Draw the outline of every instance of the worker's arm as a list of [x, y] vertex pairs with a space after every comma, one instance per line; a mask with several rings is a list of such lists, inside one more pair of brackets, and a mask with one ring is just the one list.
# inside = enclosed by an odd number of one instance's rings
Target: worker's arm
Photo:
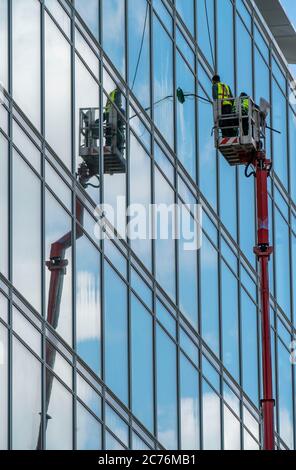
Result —
[[218, 85], [216, 84], [215, 83], [212, 87], [212, 94], [213, 100], [217, 100], [218, 98]]

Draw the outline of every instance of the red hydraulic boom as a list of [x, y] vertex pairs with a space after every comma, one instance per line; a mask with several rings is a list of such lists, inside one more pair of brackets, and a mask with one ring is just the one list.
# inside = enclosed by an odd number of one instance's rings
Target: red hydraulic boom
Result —
[[[265, 100], [261, 99], [260, 107], [254, 103], [252, 98], [233, 98], [232, 114], [226, 116], [223, 112], [223, 100], [216, 100], [214, 104], [214, 117], [215, 125], [214, 130], [216, 147], [222, 154], [231, 166], [247, 165], [245, 173], [247, 177], [254, 175], [256, 180], [257, 222], [257, 244], [253, 249], [258, 259], [260, 266], [261, 323], [262, 327], [262, 344], [263, 396], [261, 403], [261, 408], [263, 424], [263, 438], [264, 450], [274, 450], [275, 443], [274, 422], [274, 408], [275, 402], [273, 398], [272, 381], [271, 335], [270, 322], [269, 286], [268, 263], [273, 250], [269, 242], [268, 199], [268, 192], [267, 183], [271, 168], [271, 162], [266, 158], [265, 147], [265, 137], [266, 121], [269, 105]], [[248, 100], [248, 112], [243, 112], [242, 100]], [[249, 166], [253, 166], [253, 171], [248, 175]]]

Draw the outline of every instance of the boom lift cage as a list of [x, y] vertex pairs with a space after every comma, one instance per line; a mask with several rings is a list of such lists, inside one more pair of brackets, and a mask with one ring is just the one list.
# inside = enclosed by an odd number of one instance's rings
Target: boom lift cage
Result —
[[[214, 124], [215, 146], [223, 155], [231, 166], [239, 165], [243, 163], [247, 163], [250, 154], [255, 151], [262, 150], [265, 146], [265, 121], [261, 117], [261, 113], [260, 109], [254, 102], [251, 97], [226, 98], [232, 102], [232, 110], [231, 114], [223, 114], [223, 104], [224, 100], [220, 99], [214, 101]], [[243, 101], [248, 99], [248, 113], [244, 114]]]

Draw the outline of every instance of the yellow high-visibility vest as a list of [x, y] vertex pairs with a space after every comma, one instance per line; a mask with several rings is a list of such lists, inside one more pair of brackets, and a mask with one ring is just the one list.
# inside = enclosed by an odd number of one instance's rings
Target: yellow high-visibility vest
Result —
[[248, 114], [249, 106], [249, 99], [247, 98], [243, 99], [241, 102], [242, 110], [244, 114]]
[[110, 112], [112, 105], [115, 101], [117, 90], [118, 89], [116, 89], [112, 91], [108, 96], [107, 102], [105, 108], [105, 112], [108, 113]]
[[222, 105], [233, 105], [233, 101], [229, 100], [226, 99], [232, 97], [231, 94], [230, 87], [227, 85], [221, 82], [220, 82], [216, 85], [218, 85], [218, 99], [223, 100]]

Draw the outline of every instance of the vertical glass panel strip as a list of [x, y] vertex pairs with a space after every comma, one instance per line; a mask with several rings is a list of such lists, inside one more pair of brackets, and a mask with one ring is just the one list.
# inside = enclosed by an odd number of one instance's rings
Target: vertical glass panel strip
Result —
[[40, 31], [40, 3], [35, 0], [12, 0], [13, 24], [12, 32], [13, 38], [13, 96], [16, 102], [37, 128], [40, 129], [41, 90], [40, 71], [40, 47], [41, 42]]
[[127, 304], [127, 289], [125, 285], [120, 279], [109, 265], [105, 262], [105, 316], [104, 320], [105, 332], [105, 373], [106, 383], [115, 394], [127, 405], [128, 400], [128, 361]]
[[76, 267], [77, 271], [76, 284], [76, 322], [77, 344], [77, 351], [81, 358], [93, 369], [96, 374], [100, 375], [101, 371], [100, 362], [101, 314], [100, 302], [101, 298], [100, 291], [100, 255], [96, 248], [91, 244], [85, 236], [77, 240], [76, 247]]
[[13, 357], [12, 380], [12, 403], [13, 417], [12, 421], [13, 429], [13, 450], [36, 450], [39, 440], [39, 435], [41, 428], [41, 364], [19, 341], [14, 338], [13, 343]]
[[157, 326], [156, 336], [157, 368], [157, 405], [158, 427], [158, 440], [168, 449], [178, 449], [177, 436], [177, 425], [178, 421], [177, 414], [177, 389], [176, 378], [177, 374], [176, 365], [176, 348], [174, 344], [165, 333], [160, 326]]
[[153, 417], [153, 362], [152, 327], [152, 318], [150, 314], [134, 296], [132, 296], [131, 312], [132, 318], [131, 334], [132, 348], [132, 406], [133, 412], [138, 419], [153, 433], [153, 426], [154, 422]]
[[71, 63], [70, 46], [48, 15], [46, 13], [45, 18], [45, 110], [46, 138], [63, 163], [71, 169], [71, 79], [70, 75], [71, 71]]
[[13, 206], [13, 277], [14, 285], [35, 308], [40, 312], [41, 298], [41, 193], [40, 182], [17, 152], [14, 151], [13, 156], [14, 160], [13, 167], [13, 187], [14, 191]]
[[103, 17], [102, 21], [103, 27], [103, 43], [104, 49], [107, 54], [124, 78], [125, 76], [125, 0], [102, 0], [102, 13]]
[[190, 363], [183, 354], [181, 354], [180, 369], [181, 367], [180, 383], [181, 405], [181, 446], [182, 450], [194, 450], [199, 449], [199, 408], [198, 385], [198, 381], [199, 375], [197, 371]]
[[0, 0], [0, 83], [8, 90], [8, 0]]
[[8, 212], [8, 147], [8, 142], [0, 132], [0, 198], [1, 202], [0, 207], [0, 269], [1, 273], [8, 277]]
[[0, 324], [0, 381], [1, 385], [0, 404], [0, 414], [1, 418], [0, 423], [0, 450], [6, 450], [8, 445], [8, 352], [7, 347], [8, 343], [7, 338], [7, 331], [5, 327]]

